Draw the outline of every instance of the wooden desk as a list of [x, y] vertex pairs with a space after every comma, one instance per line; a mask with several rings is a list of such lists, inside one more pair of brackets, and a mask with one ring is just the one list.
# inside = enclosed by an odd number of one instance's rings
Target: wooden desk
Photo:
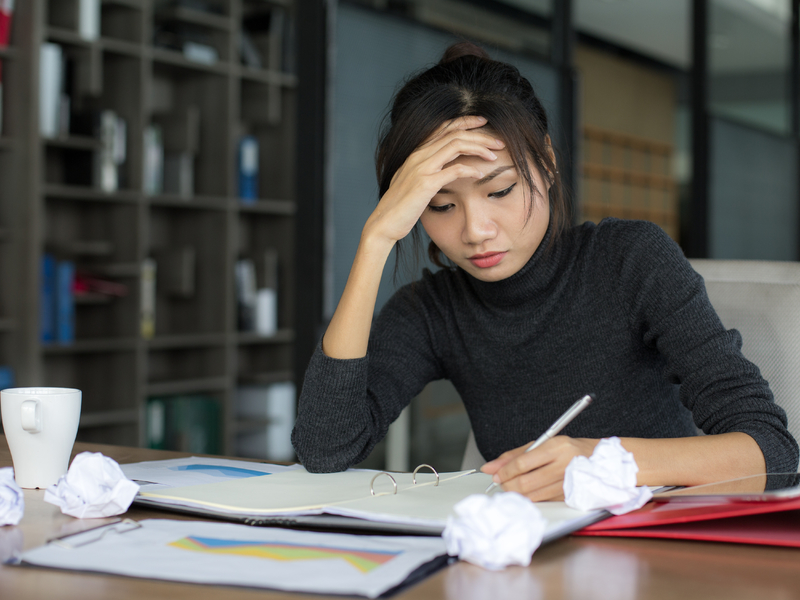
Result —
[[[517, 599], [533, 600], [558, 599], [593, 600], [676, 599], [777, 600], [800, 599], [800, 550], [713, 543], [571, 537], [560, 540], [538, 550], [529, 568], [514, 567], [498, 572], [491, 572], [463, 563], [452, 565], [396, 597], [402, 599], [494, 600]], [[204, 586], [22, 567], [0, 566], [0, 599], [5, 600], [118, 600], [200, 600], [223, 597], [227, 600], [267, 600], [309, 598], [313, 596], [244, 589]], [[25, 490], [25, 515], [19, 527], [0, 527], [0, 557], [8, 556], [12, 551], [37, 547], [52, 537], [100, 524], [101, 520], [78, 520], [61, 514], [59, 509], [43, 501], [43, 491]], [[87, 450], [100, 451], [121, 463], [180, 457], [186, 454], [123, 447], [76, 444], [75, 453]], [[135, 508], [126, 513], [129, 518], [182, 518], [175, 515]], [[11, 459], [4, 437], [0, 436], [0, 466], [11, 466]]]

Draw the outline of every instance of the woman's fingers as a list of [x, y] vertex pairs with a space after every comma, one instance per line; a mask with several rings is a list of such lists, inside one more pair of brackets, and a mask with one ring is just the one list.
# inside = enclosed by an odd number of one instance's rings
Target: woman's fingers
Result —
[[427, 141], [435, 139], [451, 131], [458, 130], [465, 130], [476, 129], [485, 126], [488, 120], [485, 117], [477, 115], [470, 115], [468, 116], [460, 117], [444, 122]]
[[493, 151], [504, 147], [505, 143], [478, 129], [487, 123], [484, 117], [470, 116], [453, 120], [443, 124], [428, 140], [411, 154], [393, 176], [389, 187], [364, 229], [385, 239], [396, 241], [406, 236], [414, 226], [433, 197], [443, 187], [460, 178], [482, 179], [486, 174], [476, 165], [468, 166], [454, 160], [461, 156], [476, 156], [487, 162], [496, 160], [497, 156]]
[[[422, 161], [436, 155], [444, 148], [458, 151], [449, 158], [451, 160], [462, 154], [472, 154], [485, 155], [485, 151], [499, 150], [505, 147], [505, 143], [487, 132], [478, 130], [453, 130], [437, 136], [433, 136], [420, 146], [409, 158], [415, 157]], [[480, 148], [480, 153], [472, 152], [476, 148]], [[462, 148], [457, 144], [468, 143]]]
[[570, 438], [566, 436], [557, 436], [530, 452], [525, 452], [527, 445], [510, 451], [488, 464], [481, 470], [492, 475], [495, 482], [500, 483], [505, 491], [516, 491], [536, 501], [552, 499], [563, 496], [563, 482], [565, 470], [572, 458], [579, 455], [590, 456], [598, 440]]

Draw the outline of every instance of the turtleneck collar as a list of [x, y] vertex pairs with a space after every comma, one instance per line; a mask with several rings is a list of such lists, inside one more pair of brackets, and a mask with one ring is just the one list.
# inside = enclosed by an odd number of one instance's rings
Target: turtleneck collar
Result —
[[[551, 219], [542, 241], [528, 262], [516, 273], [505, 279], [494, 282], [486, 282], [478, 279], [459, 268], [469, 284], [484, 304], [502, 307], [509, 307], [525, 302], [535, 302], [549, 295], [561, 277], [563, 270], [562, 266], [565, 258], [565, 246], [563, 237], [550, 246], [550, 241], [553, 235], [553, 223]], [[570, 232], [564, 232], [565, 237]]]

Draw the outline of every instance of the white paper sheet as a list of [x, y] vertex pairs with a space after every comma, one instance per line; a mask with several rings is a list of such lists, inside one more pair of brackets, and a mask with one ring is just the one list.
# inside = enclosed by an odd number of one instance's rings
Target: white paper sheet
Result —
[[283, 472], [300, 468], [299, 465], [284, 466], [257, 462], [192, 456], [185, 458], [155, 461], [150, 461], [120, 465], [126, 476], [140, 485], [141, 491], [150, 491], [154, 490], [213, 483]]
[[360, 536], [250, 527], [245, 525], [205, 522], [162, 520], [145, 520], [137, 527], [120, 526], [104, 534], [101, 529], [84, 533], [27, 552], [22, 555], [23, 564], [184, 582], [264, 588], [300, 592], [367, 596], [373, 598], [401, 584], [414, 570], [447, 553], [442, 538]]

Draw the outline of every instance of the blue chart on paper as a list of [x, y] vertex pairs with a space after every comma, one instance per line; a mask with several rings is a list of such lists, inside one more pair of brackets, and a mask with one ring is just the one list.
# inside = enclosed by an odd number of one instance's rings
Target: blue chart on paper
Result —
[[210, 476], [229, 479], [234, 478], [245, 478], [268, 475], [271, 473], [236, 467], [215, 465], [203, 464], [192, 464], [190, 465], [185, 465], [169, 467], [170, 471], [200, 471]]

